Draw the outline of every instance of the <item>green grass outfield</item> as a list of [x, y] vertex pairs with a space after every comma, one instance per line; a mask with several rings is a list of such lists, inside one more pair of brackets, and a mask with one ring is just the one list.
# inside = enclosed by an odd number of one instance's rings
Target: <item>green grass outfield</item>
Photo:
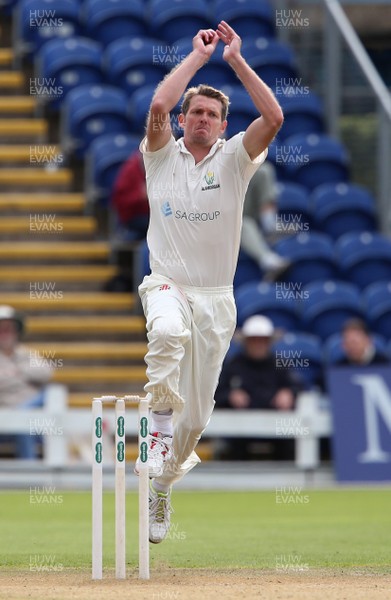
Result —
[[[178, 568], [254, 568], [295, 570], [315, 568], [371, 567], [390, 573], [391, 490], [383, 488], [374, 489], [314, 491], [297, 488], [286, 488], [275, 492], [176, 492], [173, 496], [174, 514], [169, 538], [159, 546], [151, 546], [151, 565]], [[91, 495], [86, 492], [65, 492], [55, 489], [40, 487], [25, 491], [0, 493], [1, 536], [1, 564], [3, 568], [29, 571], [74, 568], [89, 569], [91, 562]], [[104, 501], [105, 521], [104, 526], [105, 566], [114, 567], [114, 495], [106, 492]], [[137, 538], [136, 493], [127, 493], [127, 562], [129, 566], [136, 565], [137, 551], [135, 542]]]

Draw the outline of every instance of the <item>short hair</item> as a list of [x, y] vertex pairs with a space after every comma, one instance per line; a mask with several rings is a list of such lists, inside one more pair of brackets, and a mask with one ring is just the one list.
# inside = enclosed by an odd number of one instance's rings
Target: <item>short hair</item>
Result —
[[366, 324], [362, 319], [358, 318], [352, 318], [350, 319], [349, 319], [345, 322], [344, 323], [342, 327], [342, 332], [344, 333], [349, 330], [356, 330], [361, 332], [369, 336], [370, 332]]
[[221, 113], [222, 121], [225, 121], [227, 117], [229, 104], [230, 104], [229, 97], [221, 91], [208, 85], [202, 84], [194, 87], [188, 88], [183, 97], [183, 101], [181, 106], [181, 110], [184, 115], [188, 112], [190, 104], [191, 99], [196, 95], [200, 95], [215, 99], [221, 102], [222, 108]]

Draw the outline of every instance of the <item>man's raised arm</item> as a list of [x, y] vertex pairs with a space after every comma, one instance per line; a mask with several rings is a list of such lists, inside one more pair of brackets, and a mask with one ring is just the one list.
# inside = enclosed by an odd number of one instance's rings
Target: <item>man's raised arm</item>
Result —
[[266, 149], [275, 136], [282, 125], [284, 119], [282, 111], [272, 91], [258, 76], [246, 62], [242, 56], [240, 51], [241, 45], [241, 39], [231, 27], [223, 20], [218, 26], [217, 30], [217, 34], [225, 45], [223, 57], [235, 72], [249, 94], [255, 106], [261, 115], [250, 124], [245, 133], [243, 139], [243, 144], [248, 154], [253, 161], [262, 151]]
[[147, 147], [148, 151], [155, 151], [163, 147], [168, 141], [171, 135], [170, 112], [176, 105], [182, 96], [188, 84], [197, 71], [207, 62], [214, 51], [219, 41], [217, 33], [212, 29], [200, 30], [193, 39], [193, 51], [176, 67], [164, 78], [157, 88], [151, 103], [150, 109], [147, 122]]

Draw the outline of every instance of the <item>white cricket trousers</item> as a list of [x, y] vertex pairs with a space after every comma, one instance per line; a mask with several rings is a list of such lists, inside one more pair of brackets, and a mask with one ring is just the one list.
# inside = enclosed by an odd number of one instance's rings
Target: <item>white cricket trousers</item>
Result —
[[139, 288], [139, 292], [146, 319], [148, 350], [146, 357], [148, 383], [144, 387], [149, 396], [153, 412], [173, 408], [174, 431], [173, 436], [173, 457], [165, 463], [164, 474], [155, 480], [164, 485], [171, 485], [180, 479], [200, 461], [194, 450], [210, 419], [214, 406], [214, 396], [223, 362], [236, 326], [236, 310], [232, 286], [213, 288], [200, 288], [178, 285], [166, 277], [156, 274], [152, 274], [145, 277]]

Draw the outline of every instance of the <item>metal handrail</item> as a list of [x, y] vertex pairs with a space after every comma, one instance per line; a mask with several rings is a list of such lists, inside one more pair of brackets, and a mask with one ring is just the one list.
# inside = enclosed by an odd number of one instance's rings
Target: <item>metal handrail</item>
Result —
[[378, 191], [377, 195], [380, 227], [384, 234], [391, 235], [391, 168], [391, 95], [368, 55], [362, 43], [343, 10], [339, 0], [323, 0], [327, 12], [328, 22], [326, 29], [326, 45], [325, 49], [327, 81], [325, 92], [329, 129], [331, 134], [338, 135], [339, 131], [338, 123], [341, 110], [341, 68], [340, 59], [341, 53], [340, 40], [343, 39], [360, 68], [363, 75], [367, 81], [377, 101], [378, 128], [377, 133], [377, 173]]
[[346, 43], [349, 47], [353, 55], [360, 67], [364, 75], [387, 116], [391, 121], [391, 96], [385, 84], [378, 73], [358, 36], [342, 8], [338, 0], [324, 0], [327, 9], [332, 17], [335, 24], [338, 28]]

